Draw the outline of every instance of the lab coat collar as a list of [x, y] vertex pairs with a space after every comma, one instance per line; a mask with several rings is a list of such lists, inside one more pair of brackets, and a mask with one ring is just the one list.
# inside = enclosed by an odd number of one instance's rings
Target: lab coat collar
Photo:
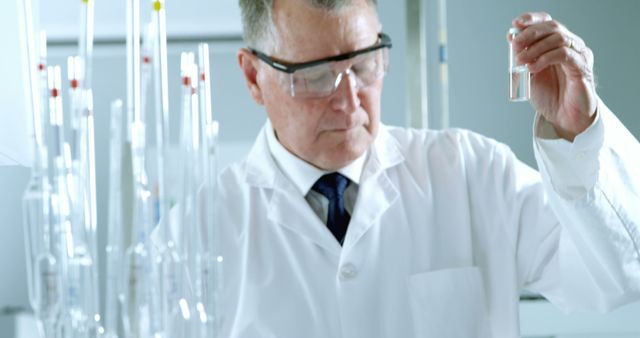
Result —
[[347, 252], [356, 246], [361, 237], [374, 226], [385, 226], [376, 221], [399, 199], [399, 192], [389, 175], [387, 169], [404, 162], [404, 157], [397, 142], [390, 133], [387, 127], [381, 124], [379, 133], [371, 149], [371, 153], [363, 171], [356, 203], [343, 246], [343, 251]]
[[379, 174], [385, 170], [401, 163], [405, 160], [403, 155], [397, 142], [391, 135], [387, 126], [380, 124], [380, 128], [377, 136], [371, 148], [371, 154], [364, 167], [361, 179], [363, 181]]
[[273, 188], [276, 175], [277, 166], [269, 151], [266, 132], [266, 128], [263, 127], [257, 137], [247, 157], [246, 161], [245, 182], [251, 186], [265, 188]]

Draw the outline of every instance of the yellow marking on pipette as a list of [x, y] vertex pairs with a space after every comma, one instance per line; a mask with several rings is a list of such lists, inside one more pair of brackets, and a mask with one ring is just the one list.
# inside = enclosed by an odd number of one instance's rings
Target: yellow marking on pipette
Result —
[[89, 0], [81, 0], [83, 3], [88, 4], [89, 2]]
[[153, 9], [156, 11], [160, 11], [162, 8], [162, 2], [160, 1], [154, 1], [153, 5]]

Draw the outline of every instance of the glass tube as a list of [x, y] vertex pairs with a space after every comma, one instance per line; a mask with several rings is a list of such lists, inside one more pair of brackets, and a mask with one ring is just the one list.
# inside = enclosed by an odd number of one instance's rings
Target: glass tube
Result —
[[209, 53], [209, 45], [205, 43], [198, 44], [198, 67], [200, 71], [200, 75], [198, 79], [200, 83], [199, 88], [201, 115], [204, 115], [204, 119], [201, 119], [204, 126], [210, 125], [213, 121], [212, 109], [210, 76]]
[[165, 161], [165, 145], [169, 145], [169, 106], [167, 52], [166, 21], [166, 13], [164, 0], [151, 0], [153, 8], [152, 17], [153, 32], [155, 33], [153, 48], [153, 57], [155, 101], [156, 151], [157, 183], [158, 218], [161, 218], [168, 214], [169, 205], [168, 196], [166, 196]]
[[519, 64], [516, 60], [516, 55], [512, 41], [513, 41], [520, 32], [520, 30], [516, 28], [509, 28], [509, 34], [511, 38], [509, 42], [509, 78], [510, 100], [514, 102], [519, 102], [528, 101], [530, 97], [530, 73], [527, 64]]
[[[141, 75], [140, 54], [140, 0], [127, 0], [127, 37], [126, 41], [127, 47], [127, 124], [128, 128], [133, 120], [140, 121], [140, 103], [141, 97], [140, 93], [141, 87]], [[128, 130], [127, 137], [131, 142], [131, 130]]]
[[152, 222], [152, 216], [150, 204], [150, 193], [146, 187], [147, 182], [144, 167], [145, 138], [144, 123], [136, 120], [131, 127], [131, 131], [134, 183], [134, 215], [132, 232], [133, 238], [131, 246], [126, 250], [124, 258], [125, 276], [123, 307], [123, 318], [125, 333], [128, 337], [144, 338], [151, 337], [153, 333], [151, 329], [152, 313], [150, 285], [151, 281], [151, 260], [148, 236]]
[[193, 157], [198, 141], [197, 130], [194, 131], [193, 119], [194, 101], [197, 105], [197, 97], [192, 81], [194, 80], [192, 74], [194, 63], [194, 53], [181, 53], [182, 100], [181, 151], [182, 181], [180, 185], [182, 189], [179, 200], [180, 209], [179, 224], [181, 229], [180, 244], [178, 249], [181, 265], [176, 269], [177, 292], [175, 296], [179, 299], [172, 299], [172, 302], [177, 300], [177, 304], [174, 304], [174, 309], [169, 309], [171, 334], [175, 334], [183, 336], [192, 336], [192, 321], [195, 315], [195, 303], [194, 296], [197, 276], [193, 266], [195, 257], [192, 249], [191, 242], [194, 237], [193, 230], [193, 218], [195, 211], [195, 198], [193, 190], [193, 183], [196, 179], [193, 170]]
[[191, 199], [191, 213], [189, 217], [189, 222], [184, 224], [188, 229], [190, 237], [188, 243], [188, 254], [191, 265], [191, 271], [193, 293], [189, 303], [193, 317], [192, 324], [192, 336], [206, 338], [210, 336], [207, 331], [209, 316], [206, 301], [208, 280], [206, 278], [208, 270], [207, 264], [208, 260], [207, 239], [208, 226], [207, 221], [203, 222], [202, 216], [206, 214], [207, 206], [203, 201], [206, 191], [204, 176], [205, 172], [205, 138], [201, 136], [204, 130], [201, 126], [203, 122], [203, 109], [200, 105], [199, 92], [199, 86], [201, 75], [198, 71], [199, 66], [192, 61], [190, 73], [192, 91], [191, 96], [191, 120], [192, 152], [190, 158], [191, 181], [188, 193]]
[[39, 60], [37, 65], [39, 82], [39, 98], [40, 116], [34, 119], [34, 123], [39, 119], [41, 128], [40, 130], [41, 150], [45, 152], [45, 157], [41, 161], [44, 171], [48, 165], [48, 162], [46, 158], [47, 129], [49, 124], [46, 118], [48, 111], [48, 106], [47, 104], [49, 95], [47, 69], [47, 36], [44, 30], [39, 33]]
[[[70, 272], [69, 265], [69, 257], [73, 256], [73, 237], [71, 227], [71, 204], [69, 200], [68, 174], [70, 170], [70, 164], [65, 157], [65, 150], [69, 146], [65, 143], [61, 91], [61, 74], [59, 66], [49, 66], [48, 70], [50, 122], [53, 140], [52, 144], [54, 164], [53, 169], [53, 185], [51, 197], [51, 222], [53, 237], [52, 254], [57, 262], [60, 279], [61, 300], [60, 311], [61, 320], [58, 325], [69, 334], [73, 331], [71, 316], [71, 311], [77, 298], [78, 288], [68, 277]], [[45, 269], [50, 272], [55, 269]]]
[[62, 293], [59, 267], [58, 262], [51, 252], [42, 252], [37, 259], [36, 290], [37, 308], [36, 315], [41, 336], [47, 338], [56, 336], [60, 326], [60, 318], [62, 302]]
[[160, 282], [154, 289], [155, 293], [154, 300], [159, 301], [158, 308], [161, 315], [156, 318], [156, 327], [167, 336], [179, 336], [180, 325], [173, 320], [174, 316], [171, 310], [176, 309], [180, 298], [179, 291], [181, 285], [178, 281], [182, 267], [181, 261], [171, 232], [172, 220], [169, 209], [170, 199], [167, 195], [165, 164], [166, 149], [169, 144], [169, 105], [167, 59], [166, 14], [164, 0], [151, 0], [152, 7], [151, 18], [153, 37], [153, 57], [154, 99], [155, 112], [154, 116], [156, 141], [155, 153], [156, 177], [154, 184], [156, 195], [155, 206], [156, 210], [156, 221], [159, 225], [157, 231], [164, 235], [164, 242], [157, 247], [157, 259], [154, 265], [154, 272]]
[[96, 260], [97, 254], [96, 222], [95, 217], [95, 161], [94, 146], [93, 105], [91, 90], [86, 90], [79, 87], [82, 80], [82, 61], [80, 57], [68, 57], [68, 72], [71, 113], [71, 127], [73, 139], [73, 149], [68, 156], [71, 167], [68, 175], [69, 199], [71, 203], [72, 220], [71, 225], [71, 237], [73, 245], [69, 261], [69, 273], [67, 277], [71, 286], [77, 289], [72, 299], [71, 311], [72, 329], [79, 334], [88, 334], [93, 335], [100, 329], [98, 273]]
[[[89, 223], [87, 228], [90, 253], [94, 259], [97, 258], [97, 207], [96, 186], [95, 153], [94, 119], [93, 112], [92, 72], [93, 58], [94, 32], [94, 0], [81, 0], [81, 24], [79, 42], [79, 75], [82, 97], [82, 104], [81, 111], [83, 114], [84, 141], [86, 148], [86, 152], [84, 152], [85, 166], [82, 171], [88, 205], [86, 209], [88, 216]], [[94, 267], [96, 276], [95, 283], [95, 301], [98, 302], [98, 290], [97, 267]], [[100, 308], [97, 302], [96, 311], [93, 316], [97, 326], [99, 326], [99, 315], [97, 311]]]
[[[50, 315], [59, 304], [59, 298], [54, 296], [55, 292], [47, 293], [41, 287], [41, 281], [46, 280], [41, 274], [47, 273], [46, 263], [51, 262], [55, 267], [55, 258], [48, 260], [50, 232], [49, 211], [50, 190], [47, 173], [48, 163], [46, 145], [44, 138], [45, 123], [43, 106], [47, 99], [46, 89], [48, 84], [46, 68], [46, 36], [40, 33], [40, 46], [44, 45], [36, 56], [36, 46], [33, 28], [33, 12], [31, 0], [23, 0], [21, 10], [26, 36], [26, 40], [28, 71], [28, 83], [31, 96], [30, 102], [32, 111], [34, 159], [31, 177], [23, 196], [23, 215], [28, 294], [30, 305], [36, 314], [42, 336], [50, 333], [52, 323]], [[37, 56], [39, 61], [36, 67], [36, 60]]]
[[81, 128], [84, 128], [85, 141], [87, 149], [84, 160], [87, 166], [84, 173], [85, 178], [84, 183], [85, 187], [85, 205], [90, 217], [86, 217], [84, 222], [89, 253], [94, 263], [90, 268], [91, 278], [90, 287], [87, 291], [87, 297], [91, 297], [90, 303], [90, 307], [87, 309], [92, 317], [91, 330], [95, 332], [101, 332], [103, 329], [100, 322], [101, 320], [100, 315], [98, 267], [97, 260], [98, 255], [97, 232], [97, 212], [96, 189], [96, 169], [95, 146], [94, 110], [93, 101], [93, 93], [91, 89], [83, 89], [82, 103], [83, 111], [83, 118]]
[[33, 176], [30, 184], [25, 192], [23, 199], [23, 206], [28, 267], [29, 299], [37, 320], [40, 333], [42, 337], [53, 337], [56, 330], [61, 308], [61, 286], [58, 268], [58, 262], [50, 250], [52, 237], [50, 223], [49, 203], [50, 203], [51, 190], [46, 174], [39, 177]]
[[81, 0], [81, 9], [80, 20], [81, 18], [80, 36], [78, 41], [79, 45], [79, 53], [81, 62], [82, 78], [82, 83], [80, 84], [82, 88], [87, 89], [91, 88], [92, 84], [92, 64], [94, 35], [94, 0]]
[[46, 35], [43, 30], [40, 35], [39, 59], [37, 67], [37, 77], [32, 78], [34, 82], [31, 86], [38, 89], [36, 96], [31, 99], [38, 102], [32, 103], [34, 151], [34, 157], [30, 180], [23, 196], [24, 229], [26, 256], [27, 280], [29, 299], [32, 307], [36, 312], [36, 281], [37, 257], [51, 244], [47, 241], [49, 230], [49, 199], [50, 189], [48, 175], [48, 156], [45, 138], [45, 132], [47, 123], [45, 117], [47, 113], [48, 87], [46, 63]]
[[214, 221], [215, 189], [217, 174], [216, 150], [218, 130], [218, 122], [213, 120], [210, 79], [209, 52], [208, 44], [199, 44], [198, 60], [200, 73], [199, 79], [200, 83], [199, 90], [201, 112], [200, 117], [203, 140], [202, 144], [203, 156], [204, 192], [205, 198], [203, 203], [205, 204], [204, 210], [205, 218], [202, 228], [204, 233], [202, 238], [206, 238], [203, 255], [203, 287], [202, 296], [207, 315], [207, 330], [210, 337], [216, 337], [218, 330], [217, 324], [219, 316], [216, 312], [219, 290], [222, 259], [216, 253], [218, 249], [217, 240], [216, 225]]
[[122, 214], [121, 201], [122, 201], [121, 184], [122, 147], [124, 143], [122, 129], [122, 100], [114, 100], [111, 105], [110, 161], [109, 188], [109, 212], [108, 235], [106, 250], [107, 263], [106, 282], [105, 310], [104, 314], [105, 326], [105, 338], [118, 338], [118, 307], [117, 300], [119, 292], [118, 282], [122, 260]]
[[35, 140], [36, 145], [43, 145], [42, 134], [42, 122], [39, 113], [41, 110], [40, 105], [44, 103], [40, 101], [37, 73], [36, 70], [36, 50], [33, 19], [33, 10], [31, 0], [23, 0], [22, 3], [21, 13], [23, 17], [22, 23], [23, 22], [26, 34], [27, 63], [28, 73], [28, 84], [31, 97], [30, 101], [33, 115], [33, 124]]
[[[153, 48], [154, 26], [151, 24], [146, 24], [144, 28], [143, 40], [141, 52], [142, 56], [141, 63], [141, 86], [140, 93], [141, 97], [140, 102], [140, 110], [143, 116], [147, 117], [148, 91], [151, 83], [153, 72], [153, 66], [152, 62], [153, 56]], [[146, 123], [146, 119], [142, 118], [142, 121]]]

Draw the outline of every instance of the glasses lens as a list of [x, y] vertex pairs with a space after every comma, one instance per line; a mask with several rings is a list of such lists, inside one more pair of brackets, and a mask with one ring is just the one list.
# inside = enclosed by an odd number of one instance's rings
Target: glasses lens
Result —
[[291, 75], [291, 78], [293, 93], [295, 97], [307, 98], [320, 97], [330, 95], [333, 90], [335, 80], [337, 75], [332, 68], [330, 63], [323, 64], [298, 70]]
[[[289, 81], [288, 86], [291, 90], [291, 94], [295, 97], [302, 98], [319, 98], [329, 96], [336, 90], [340, 83], [337, 77], [347, 69], [351, 69], [351, 76], [355, 77], [357, 87], [360, 88], [369, 86], [382, 77], [386, 70], [388, 62], [388, 52], [387, 48], [382, 48], [371, 52], [359, 55], [352, 59], [338, 63], [332, 62], [298, 70], [289, 75]], [[348, 62], [348, 68], [344, 69], [345, 62]]]
[[351, 67], [353, 73], [356, 77], [360, 86], [363, 87], [369, 86], [382, 77], [386, 70], [387, 60], [386, 54], [387, 48], [374, 51], [358, 56], [354, 61]]

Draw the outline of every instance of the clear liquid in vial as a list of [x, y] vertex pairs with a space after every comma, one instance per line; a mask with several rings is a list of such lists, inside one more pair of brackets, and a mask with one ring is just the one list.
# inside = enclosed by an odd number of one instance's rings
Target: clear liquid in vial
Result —
[[530, 74], [527, 65], [519, 65], [514, 67], [510, 71], [510, 100], [517, 102], [525, 101], [529, 100], [530, 96]]

